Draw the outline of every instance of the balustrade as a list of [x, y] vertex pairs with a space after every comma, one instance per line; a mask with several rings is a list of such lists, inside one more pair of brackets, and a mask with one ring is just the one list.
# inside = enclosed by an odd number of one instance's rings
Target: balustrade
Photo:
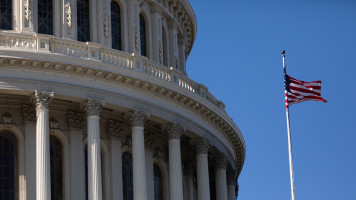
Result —
[[[169, 82], [197, 95], [202, 97], [218, 108], [224, 111], [224, 106], [222, 102], [217, 100], [210, 92], [206, 91], [205, 94], [198, 92], [199, 84], [188, 77], [181, 72], [171, 69], [166, 66], [153, 61], [138, 55], [136, 55], [112, 49], [91, 43], [87, 43], [50, 36], [49, 39], [41, 41], [41, 37], [45, 35], [31, 34], [22, 34], [16, 33], [4, 32], [0, 34], [0, 49], [5, 48], [33, 50], [35, 51], [41, 48], [43, 41], [49, 44], [43, 44], [49, 46], [48, 51], [52, 53], [76, 57], [84, 59], [92, 59], [100, 61], [104, 63], [110, 64], [120, 68], [121, 67], [134, 70], [134, 62], [139, 61], [143, 63], [143, 70], [138, 72], [144, 73], [147, 75]], [[94, 50], [98, 52], [99, 56], [92, 56]], [[37, 43], [42, 43], [38, 47]]]

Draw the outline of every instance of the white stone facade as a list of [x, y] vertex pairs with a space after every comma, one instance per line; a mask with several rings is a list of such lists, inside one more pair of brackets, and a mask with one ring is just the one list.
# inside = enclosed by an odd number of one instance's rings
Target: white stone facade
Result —
[[[196, 21], [194, 13], [187, 0], [89, 0], [90, 38], [88, 42], [77, 41], [77, 0], [65, 0], [53, 1], [53, 35], [38, 34], [38, 5], [41, 0], [11, 0], [12, 17], [10, 30], [0, 30], [0, 141], [10, 140], [6, 134], [13, 134], [16, 139], [16, 159], [14, 179], [13, 199], [26, 200], [51, 200], [51, 191], [53, 173], [60, 172], [61, 182], [60, 192], [62, 200], [85, 200], [87, 195], [89, 200], [152, 200], [156, 199], [171, 200], [231, 200], [236, 198], [237, 179], [242, 169], [245, 157], [246, 149], [243, 137], [239, 129], [225, 111], [225, 105], [214, 97], [203, 84], [196, 83], [186, 75], [186, 62], [196, 36]], [[120, 5], [122, 51], [112, 49], [111, 1]], [[123, 157], [126, 152], [132, 156], [132, 181], [133, 197], [127, 197], [128, 191], [124, 178], [131, 177], [126, 174]], [[60, 164], [58, 169], [54, 169], [50, 162], [51, 152], [55, 151], [49, 140], [54, 136], [60, 143], [61, 155], [57, 159]], [[146, 44], [147, 56], [141, 56], [140, 15], [144, 18], [146, 25]], [[160, 178], [156, 180], [155, 167], [159, 166]]]

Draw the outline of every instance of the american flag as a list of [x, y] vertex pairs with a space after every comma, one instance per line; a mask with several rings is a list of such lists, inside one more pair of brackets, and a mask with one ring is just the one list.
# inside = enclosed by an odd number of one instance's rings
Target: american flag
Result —
[[301, 102], [310, 100], [317, 101], [327, 102], [326, 100], [321, 97], [321, 81], [304, 82], [291, 77], [284, 73], [285, 83], [285, 99], [287, 109], [289, 107], [288, 106]]

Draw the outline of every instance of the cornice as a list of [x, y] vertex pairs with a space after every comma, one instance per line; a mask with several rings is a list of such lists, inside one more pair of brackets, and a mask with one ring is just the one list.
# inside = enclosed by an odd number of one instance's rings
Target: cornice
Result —
[[166, 99], [173, 102], [178, 105], [186, 107], [193, 111], [198, 115], [212, 123], [216, 127], [226, 136], [234, 148], [236, 159], [236, 166], [238, 171], [241, 171], [245, 157], [245, 145], [244, 140], [240, 131], [236, 125], [226, 113], [224, 110], [214, 105], [202, 96], [196, 95], [197, 94], [179, 86], [166, 81], [165, 79], [158, 79], [136, 71], [132, 69], [111, 71], [105, 67], [97, 68], [88, 65], [88, 63], [99, 63], [96, 61], [87, 60], [85, 65], [79, 65], [84, 63], [79, 59], [81, 62], [75, 65], [56, 62], [45, 61], [38, 59], [27, 59], [11, 57], [0, 57], [0, 69], [24, 71], [31, 71], [45, 73], [49, 73], [69, 75], [75, 77], [91, 78], [92, 79], [118, 84], [148, 93], [153, 94], [158, 97]]

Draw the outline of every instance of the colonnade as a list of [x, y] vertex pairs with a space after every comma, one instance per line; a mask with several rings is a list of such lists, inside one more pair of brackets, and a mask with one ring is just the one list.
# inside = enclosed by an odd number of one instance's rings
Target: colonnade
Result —
[[[149, 5], [144, 2], [133, 0], [128, 1], [122, 0], [107, 0], [103, 1], [95, 0], [90, 0], [90, 10], [89, 14], [90, 22], [90, 42], [96, 43], [109, 48], [112, 48], [111, 21], [111, 1], [117, 2], [120, 7], [121, 15], [122, 51], [133, 53], [140, 55], [140, 45], [139, 14], [144, 15], [147, 23], [147, 58], [161, 64], [186, 72], [186, 55], [187, 41], [186, 37], [181, 31], [176, 19], [168, 18], [165, 10], [160, 8], [155, 2]], [[77, 0], [53, 1], [53, 36], [66, 39], [77, 40]], [[38, 32], [38, 0], [26, 1], [17, 1], [13, 0], [12, 4], [13, 10], [13, 19], [12, 30], [24, 33], [31, 33]]]
[[[49, 105], [55, 94], [44, 91], [35, 91], [33, 97], [36, 107], [37, 122], [36, 129], [36, 200], [51, 200], [50, 184], [49, 145], [49, 114], [48, 116]], [[95, 99], [86, 99], [81, 104], [81, 108], [86, 112], [87, 120], [88, 148], [88, 194], [89, 200], [102, 200], [103, 196], [102, 185], [100, 142], [100, 126], [99, 122], [101, 110], [103, 106], [103, 102]], [[146, 112], [135, 109], [126, 113], [125, 117], [131, 125], [132, 133], [133, 178], [133, 188], [134, 200], [145, 200], [149, 199], [147, 193], [146, 168], [144, 129], [146, 120], [151, 116]], [[182, 165], [180, 143], [181, 136], [186, 129], [177, 123], [169, 123], [162, 126], [162, 131], [166, 133], [168, 137], [169, 151], [169, 186], [170, 200], [176, 200], [191, 199], [192, 193], [187, 191], [184, 199], [183, 184]], [[208, 151], [212, 147], [212, 143], [208, 139], [199, 137], [194, 140], [193, 145], [196, 150], [197, 174], [197, 200], [210, 200], [209, 172], [208, 165]], [[235, 199], [235, 191], [236, 175], [230, 174], [227, 177], [226, 167], [228, 163], [227, 155], [219, 153], [216, 158], [215, 170], [216, 192], [216, 200], [230, 200]], [[79, 154], [83, 153], [82, 148], [74, 145], [70, 147], [78, 150], [73, 152], [79, 155], [72, 155], [71, 159], [72, 165], [83, 165], [83, 160], [76, 160], [73, 158], [80, 158]], [[115, 168], [112, 180], [119, 176], [121, 162], [112, 153], [112, 167]], [[81, 128], [76, 119], [80, 120], [76, 113], [69, 113], [71, 119], [70, 123], [72, 127], [76, 127]], [[80, 140], [79, 131], [73, 130], [71, 136], [71, 144], [75, 144], [74, 140]], [[119, 130], [115, 130], [115, 124], [109, 125], [114, 137], [118, 135]], [[72, 194], [71, 199], [84, 199], [80, 194]], [[184, 181], [191, 189], [193, 185], [191, 178]], [[113, 192], [113, 199], [118, 198], [120, 190]], [[82, 184], [74, 177], [72, 177], [72, 184]], [[75, 171], [76, 177], [82, 177], [84, 172]], [[111, 180], [110, 184], [116, 187], [121, 184]], [[117, 148], [113, 145], [112, 151], [117, 150], [121, 155], [121, 149]]]

